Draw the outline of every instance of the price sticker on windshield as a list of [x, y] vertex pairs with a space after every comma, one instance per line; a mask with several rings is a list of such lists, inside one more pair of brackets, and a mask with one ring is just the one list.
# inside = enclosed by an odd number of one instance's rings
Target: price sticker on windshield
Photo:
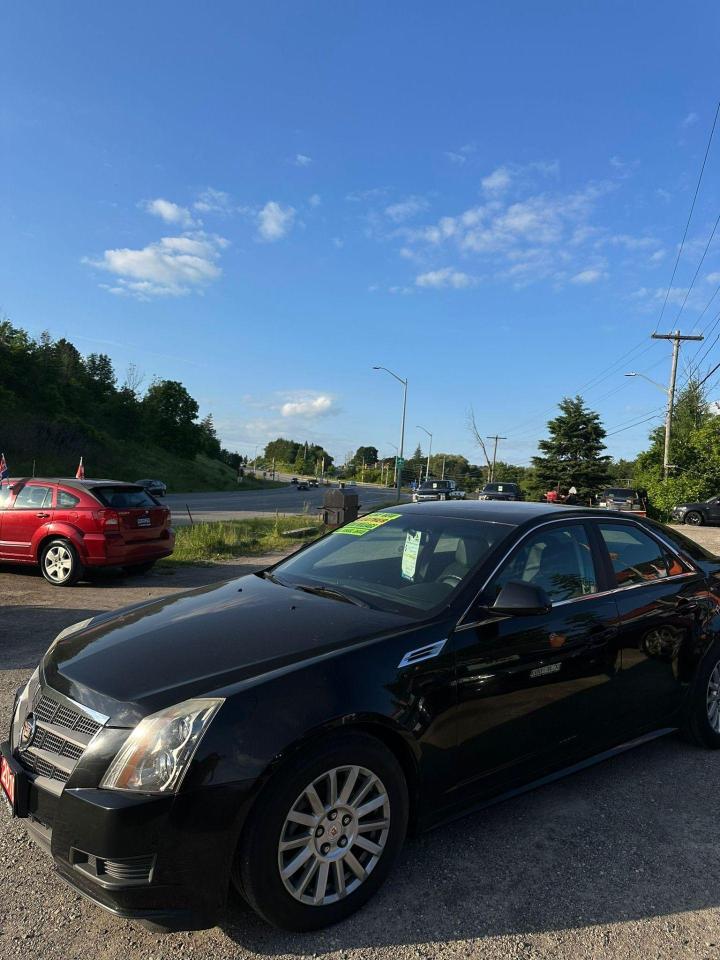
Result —
[[392, 520], [401, 516], [400, 514], [390, 513], [378, 513], [365, 516], [349, 523], [336, 531], [336, 533], [357, 536], [362, 536]]
[[407, 533], [402, 556], [401, 573], [403, 578], [409, 580], [413, 580], [416, 570], [421, 540], [421, 531]]

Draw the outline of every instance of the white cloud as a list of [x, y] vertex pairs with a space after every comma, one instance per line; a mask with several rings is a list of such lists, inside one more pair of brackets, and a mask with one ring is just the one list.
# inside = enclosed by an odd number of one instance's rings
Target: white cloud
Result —
[[96, 268], [112, 274], [117, 278], [112, 285], [104, 285], [112, 294], [133, 296], [143, 300], [165, 296], [181, 296], [200, 289], [221, 276], [222, 271], [217, 262], [221, 252], [229, 243], [224, 238], [197, 232], [173, 237], [166, 237], [141, 249], [121, 248], [106, 250], [100, 259], [85, 258], [84, 262]]
[[428, 208], [428, 202], [424, 198], [416, 196], [410, 196], [404, 200], [390, 205], [385, 208], [385, 215], [395, 223], [401, 223], [415, 216]]
[[333, 399], [327, 394], [305, 394], [284, 403], [281, 408], [281, 413], [283, 417], [296, 417], [313, 418], [326, 415], [333, 412]]
[[699, 119], [698, 113], [693, 112], [689, 112], [683, 119], [681, 122], [681, 127], [687, 128], [695, 124]]
[[312, 207], [317, 207], [322, 204], [322, 200], [319, 194], [315, 193], [309, 197], [308, 203]]
[[444, 156], [453, 164], [459, 166], [463, 166], [467, 161], [470, 155], [476, 151], [476, 148], [474, 144], [465, 144], [455, 151], [444, 151]]
[[393, 295], [409, 295], [414, 292], [413, 288], [407, 286], [401, 285], [395, 285], [388, 288], [388, 292]]
[[593, 268], [587, 268], [578, 273], [571, 278], [571, 282], [575, 284], [586, 285], [596, 282], [601, 279], [603, 275], [601, 270]]
[[345, 243], [343, 239], [335, 236], [332, 240], [332, 243], [335, 248], [339, 249], [343, 248]]
[[306, 155], [298, 153], [295, 157], [293, 162], [296, 166], [305, 167], [309, 166], [312, 162], [312, 158]]
[[512, 178], [510, 171], [507, 167], [501, 166], [482, 179], [481, 184], [486, 193], [493, 194], [499, 194], [504, 192], [510, 185]]
[[666, 250], [660, 249], [652, 253], [649, 258], [649, 263], [659, 263], [665, 258], [666, 254]]
[[714, 284], [720, 284], [720, 272], [715, 272], [708, 274], [705, 278], [707, 282]]
[[415, 284], [420, 287], [437, 289], [446, 287], [450, 287], [456, 289], [461, 289], [472, 286], [476, 279], [465, 273], [449, 267], [427, 272], [417, 276], [415, 280]]
[[162, 198], [146, 201], [143, 208], [149, 213], [160, 218], [166, 223], [180, 226], [184, 228], [193, 226], [194, 222], [189, 210], [175, 203]]
[[293, 227], [296, 210], [290, 206], [284, 207], [276, 201], [268, 201], [257, 215], [258, 233], [261, 240], [272, 242], [282, 239]]
[[203, 213], [214, 213], [225, 214], [230, 212], [231, 208], [230, 197], [228, 193], [211, 187], [208, 187], [199, 194], [198, 199], [194, 202], [193, 207], [196, 211]]

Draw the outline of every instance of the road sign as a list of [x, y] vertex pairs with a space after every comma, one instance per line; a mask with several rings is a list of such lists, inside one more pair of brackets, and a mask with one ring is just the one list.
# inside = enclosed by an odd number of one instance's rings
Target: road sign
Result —
[[405, 459], [400, 457], [396, 457], [396, 462], [397, 466], [399, 469], [403, 467], [405, 463]]

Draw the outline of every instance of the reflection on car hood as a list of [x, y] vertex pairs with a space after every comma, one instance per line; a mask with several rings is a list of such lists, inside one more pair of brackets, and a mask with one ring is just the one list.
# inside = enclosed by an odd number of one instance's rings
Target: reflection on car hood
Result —
[[157, 600], [95, 619], [85, 629], [59, 642], [43, 661], [45, 681], [56, 690], [86, 706], [111, 716], [116, 724], [135, 723], [139, 717], [179, 701], [216, 690], [395, 629], [401, 629], [410, 621], [398, 615], [368, 609], [301, 592], [252, 575]]

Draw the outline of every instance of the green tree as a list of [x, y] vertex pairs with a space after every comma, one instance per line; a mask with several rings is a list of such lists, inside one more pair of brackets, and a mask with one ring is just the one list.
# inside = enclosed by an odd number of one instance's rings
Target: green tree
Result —
[[375, 464], [379, 459], [378, 449], [374, 446], [360, 446], [355, 453], [351, 462], [355, 467], [360, 467], [364, 463], [367, 467]]
[[609, 482], [609, 456], [602, 454], [606, 434], [598, 414], [587, 409], [581, 396], [565, 398], [559, 404], [560, 414], [548, 423], [549, 437], [538, 444], [541, 455], [532, 459], [536, 479], [548, 489], [575, 486], [581, 498], [587, 497]]
[[200, 407], [180, 382], [169, 380], [154, 380], [142, 402], [143, 415], [149, 434], [160, 444], [170, 450], [189, 457], [193, 456], [200, 439], [198, 426], [195, 422]]

